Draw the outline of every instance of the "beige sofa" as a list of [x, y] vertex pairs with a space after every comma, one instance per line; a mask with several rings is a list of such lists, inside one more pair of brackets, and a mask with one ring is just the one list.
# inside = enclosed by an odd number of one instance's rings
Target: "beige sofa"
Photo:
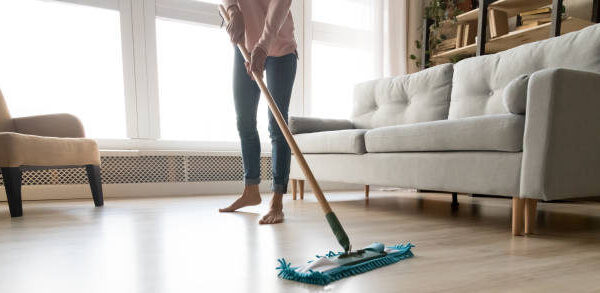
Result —
[[3, 96], [0, 91], [0, 165], [11, 217], [20, 217], [23, 213], [21, 195], [22, 171], [29, 169], [86, 167], [95, 205], [103, 206], [103, 198], [100, 169], [100, 157], [97, 145], [94, 140], [84, 138], [84, 130], [80, 121], [74, 116], [67, 114], [58, 114], [16, 118], [11, 118]]
[[[290, 126], [316, 177], [323, 181], [392, 186], [429, 190], [507, 196], [513, 199], [513, 233], [517, 235], [532, 232], [537, 200], [553, 200], [600, 195], [600, 88], [600, 24], [559, 37], [528, 44], [496, 54], [470, 58], [454, 64], [441, 65], [413, 74], [365, 82], [356, 86], [351, 120], [336, 120], [299, 117], [290, 118]], [[290, 179], [304, 180], [304, 176], [296, 163], [292, 160]]]

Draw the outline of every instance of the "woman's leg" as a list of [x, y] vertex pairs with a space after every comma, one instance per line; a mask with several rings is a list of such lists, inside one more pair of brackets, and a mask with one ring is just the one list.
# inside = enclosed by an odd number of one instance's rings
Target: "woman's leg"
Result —
[[[269, 129], [272, 146], [272, 165], [273, 183], [272, 187], [273, 195], [270, 211], [261, 219], [260, 223], [267, 224], [278, 223], [282, 221], [284, 216], [282, 210], [282, 196], [287, 190], [287, 184], [289, 180], [289, 173], [291, 154], [290, 149], [273, 115], [269, 112]], [[266, 63], [266, 75], [268, 87], [277, 105], [285, 120], [287, 121], [289, 105], [296, 72], [297, 58], [297, 54], [291, 54], [279, 57], [268, 57]]]
[[257, 109], [260, 96], [260, 90], [256, 82], [251, 80], [246, 71], [243, 57], [237, 48], [235, 50], [233, 80], [233, 92], [237, 123], [237, 127], [241, 142], [244, 175], [245, 189], [241, 197], [228, 207], [220, 210], [222, 212], [231, 212], [246, 206], [259, 204], [261, 201], [258, 186], [260, 182], [260, 141], [256, 123]]

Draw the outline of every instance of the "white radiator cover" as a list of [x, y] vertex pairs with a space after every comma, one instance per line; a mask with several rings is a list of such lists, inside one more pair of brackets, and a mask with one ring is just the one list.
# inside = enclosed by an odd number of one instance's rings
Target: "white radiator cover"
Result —
[[[243, 166], [240, 152], [205, 152], [183, 151], [101, 151], [103, 189], [106, 198], [125, 197], [177, 196], [194, 195], [234, 194], [239, 193], [243, 186]], [[24, 170], [22, 196], [23, 200], [74, 199], [81, 198], [91, 198], [91, 192], [89, 188], [85, 168], [67, 168], [65, 169], [33, 170]], [[262, 154], [261, 159], [261, 191], [265, 192], [269, 191], [272, 180], [270, 154]], [[323, 189], [356, 189], [357, 186], [342, 184], [326, 184]], [[0, 180], [0, 201], [6, 201], [4, 189]]]

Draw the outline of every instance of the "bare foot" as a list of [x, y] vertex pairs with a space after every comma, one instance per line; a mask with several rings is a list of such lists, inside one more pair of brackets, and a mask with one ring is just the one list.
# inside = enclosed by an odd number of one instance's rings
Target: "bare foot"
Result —
[[259, 222], [259, 224], [275, 224], [283, 222], [284, 218], [284, 214], [282, 210], [283, 209], [272, 209], [266, 214], [265, 214]]
[[258, 187], [258, 185], [247, 185], [244, 190], [243, 194], [233, 203], [229, 206], [225, 208], [219, 209], [219, 212], [233, 212], [243, 207], [257, 205], [261, 203], [261, 199]]
[[271, 201], [271, 206], [269, 212], [263, 216], [259, 222], [259, 224], [275, 224], [283, 222], [284, 218], [283, 208], [282, 204], [282, 200], [283, 194], [279, 194], [275, 193]]

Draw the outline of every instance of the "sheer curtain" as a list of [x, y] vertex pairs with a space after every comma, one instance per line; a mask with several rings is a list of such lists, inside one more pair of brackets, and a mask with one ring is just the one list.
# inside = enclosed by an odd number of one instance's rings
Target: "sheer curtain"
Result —
[[408, 14], [409, 0], [383, 0], [383, 21], [382, 25], [383, 45], [383, 76], [394, 76], [407, 73], [408, 65], [408, 31], [409, 27]]
[[420, 70], [416, 65], [414, 60], [409, 58], [412, 53], [419, 58], [421, 50], [416, 48], [415, 41], [422, 39], [423, 12], [424, 0], [383, 0], [383, 45], [384, 61], [383, 72], [384, 76], [394, 76], [403, 74], [416, 72]]
[[412, 53], [416, 56], [420, 56], [420, 50], [416, 48], [415, 41], [421, 39], [422, 35], [421, 29], [423, 21], [423, 4], [424, 0], [382, 0], [382, 16], [381, 27], [383, 48], [382, 51], [383, 56], [382, 63], [383, 76], [394, 76], [408, 73], [412, 73], [420, 70], [409, 57]]

